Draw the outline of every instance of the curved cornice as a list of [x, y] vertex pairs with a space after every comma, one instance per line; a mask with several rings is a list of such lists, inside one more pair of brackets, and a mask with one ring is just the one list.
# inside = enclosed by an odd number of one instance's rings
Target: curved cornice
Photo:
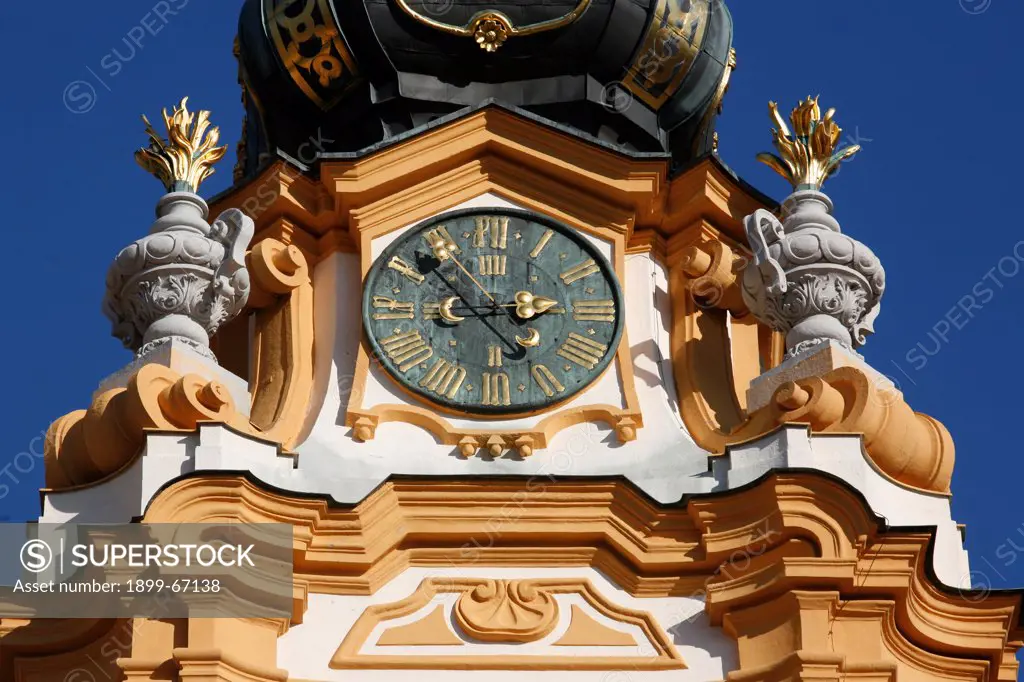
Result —
[[815, 471], [771, 473], [750, 485], [723, 493], [690, 496], [676, 505], [660, 506], [623, 480], [560, 481], [548, 479], [391, 479], [356, 506], [338, 506], [321, 497], [300, 497], [271, 490], [243, 476], [196, 476], [173, 482], [154, 499], [142, 520], [165, 523], [222, 521], [290, 523], [295, 529], [296, 577], [310, 591], [344, 594], [373, 592], [408, 566], [467, 563], [502, 566], [591, 566], [604, 571], [632, 595], [649, 597], [706, 594], [708, 615], [717, 624], [733, 611], [751, 608], [793, 590], [834, 590], [848, 600], [885, 599], [895, 601], [896, 624], [914, 646], [943, 656], [983, 657], [998, 665], [1019, 616], [1021, 594], [955, 590], [939, 585], [929, 567], [935, 530], [886, 528], [870, 511], [861, 495], [843, 482]]

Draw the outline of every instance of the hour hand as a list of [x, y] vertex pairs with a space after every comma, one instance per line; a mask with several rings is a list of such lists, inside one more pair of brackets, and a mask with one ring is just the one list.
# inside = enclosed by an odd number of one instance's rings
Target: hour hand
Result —
[[515, 297], [515, 312], [518, 317], [524, 320], [530, 319], [547, 311], [559, 303], [553, 299], [542, 296], [536, 296], [528, 291], [519, 291]]

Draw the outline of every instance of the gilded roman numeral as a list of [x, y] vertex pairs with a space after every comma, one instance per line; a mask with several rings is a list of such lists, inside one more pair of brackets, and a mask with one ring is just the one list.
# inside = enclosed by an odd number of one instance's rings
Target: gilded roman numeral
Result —
[[488, 367], [501, 367], [503, 360], [503, 354], [500, 346], [492, 345], [488, 347]]
[[570, 333], [568, 339], [557, 352], [557, 355], [588, 369], [594, 369], [606, 353], [608, 346], [596, 342], [590, 339], [575, 333]]
[[537, 244], [529, 254], [531, 258], [537, 258], [548, 244], [552, 237], [555, 231], [548, 229], [541, 237]]
[[572, 302], [573, 308], [573, 316], [575, 321], [602, 322], [615, 322], [615, 305], [614, 300], [608, 300], [576, 300]]
[[600, 266], [592, 259], [587, 259], [564, 272], [559, 276], [567, 286], [568, 285], [600, 271]]
[[467, 373], [464, 368], [452, 364], [443, 358], [438, 358], [420, 381], [419, 386], [437, 394], [451, 399], [455, 398], [465, 379]]
[[564, 386], [560, 383], [549, 369], [544, 365], [535, 365], [531, 370], [532, 377], [547, 397], [551, 397], [565, 390]]
[[440, 303], [434, 302], [424, 302], [422, 308], [422, 313], [424, 320], [433, 320], [440, 319]]
[[450, 250], [457, 254], [462, 252], [449, 233], [445, 225], [440, 225], [424, 233], [423, 237], [427, 244], [432, 247], [435, 241], [440, 240], [447, 244], [451, 244], [455, 246]]
[[478, 265], [478, 274], [489, 276], [504, 276], [506, 273], [506, 265], [507, 257], [503, 255], [482, 255], [477, 257]]
[[415, 302], [403, 302], [390, 298], [382, 296], [373, 296], [372, 303], [373, 307], [379, 311], [389, 311], [387, 312], [376, 312], [371, 316], [375, 320], [414, 319]]
[[433, 354], [433, 350], [422, 337], [419, 331], [414, 330], [407, 332], [395, 334], [382, 340], [381, 344], [386, 354], [397, 364], [400, 371], [405, 372], [430, 358]]
[[394, 255], [388, 263], [389, 268], [398, 272], [417, 285], [422, 284], [426, 278], [414, 268], [399, 257]]
[[508, 375], [502, 372], [494, 373], [488, 373], [484, 372], [482, 376], [482, 404], [488, 406], [507, 406], [511, 404], [510, 393], [510, 384]]
[[476, 228], [473, 235], [473, 246], [477, 248], [483, 248], [487, 247], [504, 250], [507, 246], [507, 237], [510, 218], [506, 217], [494, 216], [477, 216], [476, 221]]

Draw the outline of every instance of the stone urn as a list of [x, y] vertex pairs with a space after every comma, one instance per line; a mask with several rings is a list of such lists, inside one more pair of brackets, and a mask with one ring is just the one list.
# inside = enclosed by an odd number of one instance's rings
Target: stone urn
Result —
[[140, 355], [173, 339], [181, 341], [205, 357], [216, 360], [209, 348], [209, 339], [221, 325], [241, 312], [247, 301], [250, 288], [249, 275], [245, 265], [245, 253], [254, 232], [254, 222], [237, 209], [228, 209], [211, 225], [207, 222], [208, 208], [204, 200], [192, 192], [179, 191], [166, 194], [157, 203], [157, 219], [148, 234], [121, 250], [108, 271], [103, 311], [113, 324], [113, 335], [121, 339], [125, 346]]
[[839, 224], [832, 215], [833, 205], [828, 196], [814, 188], [795, 191], [783, 204], [783, 222], [766, 210], [758, 210], [745, 219], [746, 234], [755, 259], [744, 271], [741, 286], [744, 299], [755, 316], [786, 335], [787, 356], [791, 356], [832, 339], [851, 352], [865, 343], [866, 337], [874, 332], [873, 323], [880, 310], [879, 303], [885, 288], [885, 273], [880, 261], [868, 247], [841, 232]]

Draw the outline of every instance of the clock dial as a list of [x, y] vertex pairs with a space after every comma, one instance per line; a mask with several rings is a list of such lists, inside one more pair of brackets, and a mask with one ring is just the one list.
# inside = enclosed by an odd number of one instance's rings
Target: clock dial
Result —
[[405, 233], [376, 260], [365, 280], [363, 323], [377, 361], [400, 385], [423, 399], [460, 411], [481, 414], [510, 414], [536, 410], [566, 400], [594, 381], [614, 358], [623, 327], [621, 290], [611, 266], [590, 241], [570, 228], [536, 214], [510, 209], [472, 209], [445, 214]]

